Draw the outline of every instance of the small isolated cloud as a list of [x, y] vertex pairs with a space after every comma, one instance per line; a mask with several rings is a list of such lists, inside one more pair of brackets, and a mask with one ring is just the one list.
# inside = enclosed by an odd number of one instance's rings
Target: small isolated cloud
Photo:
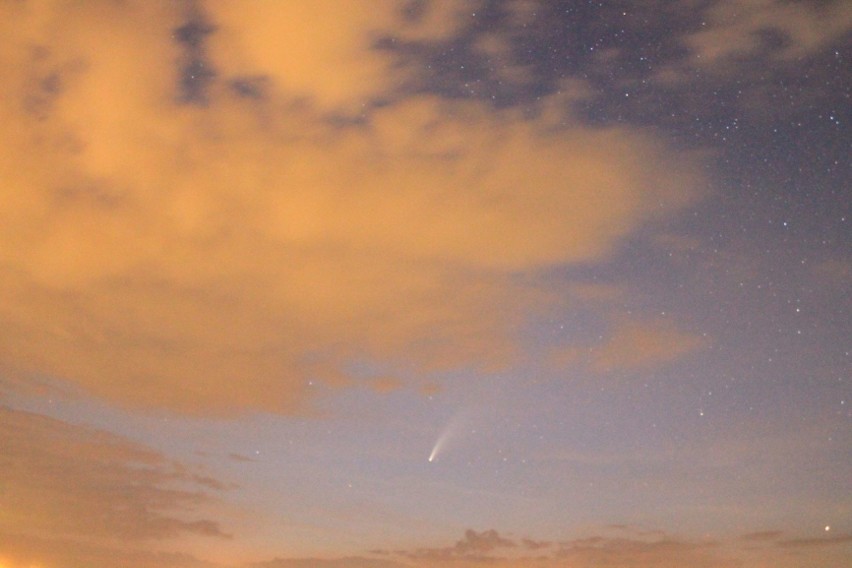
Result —
[[236, 462], [255, 462], [256, 460], [242, 454], [236, 453], [229, 453], [228, 456], [229, 459]]
[[601, 346], [594, 348], [591, 357], [591, 365], [594, 370], [601, 373], [616, 370], [649, 369], [671, 362], [706, 345], [706, 341], [702, 336], [680, 330], [667, 320], [658, 319], [649, 321], [631, 321], [618, 325], [608, 341]]
[[216, 521], [197, 518], [193, 512], [212, 502], [211, 492], [223, 489], [222, 484], [194, 473], [154, 451], [109, 433], [63, 422], [37, 414], [0, 407], [0, 499], [0, 532], [36, 535], [45, 534], [60, 535], [96, 543], [147, 543], [186, 536], [223, 538], [228, 536]]
[[578, 364], [587, 365], [594, 373], [603, 374], [615, 371], [642, 371], [656, 368], [675, 361], [708, 345], [708, 340], [703, 336], [678, 329], [671, 321], [659, 318], [647, 320], [616, 320], [611, 330], [602, 342], [594, 345], [586, 346], [571, 345], [555, 349], [550, 356], [551, 363], [558, 367]]
[[494, 529], [478, 532], [468, 528], [461, 540], [457, 541], [453, 546], [441, 548], [425, 548], [404, 554], [409, 558], [433, 561], [459, 559], [486, 559], [493, 552], [518, 547], [515, 542], [502, 536]]
[[521, 543], [523, 547], [529, 550], [539, 550], [546, 549], [552, 547], [554, 543], [550, 541], [541, 541], [528, 538], [521, 539]]

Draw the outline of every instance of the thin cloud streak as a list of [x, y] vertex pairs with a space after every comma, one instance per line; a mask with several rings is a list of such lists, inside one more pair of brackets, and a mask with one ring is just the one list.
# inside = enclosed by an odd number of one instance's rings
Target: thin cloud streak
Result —
[[169, 461], [158, 452], [109, 433], [71, 424], [33, 413], [0, 407], [0, 447], [4, 448], [0, 472], [0, 505], [4, 512], [0, 525], [0, 530], [33, 534], [53, 534], [106, 543], [159, 541], [190, 535], [217, 538], [229, 538], [229, 534], [214, 520], [193, 518], [193, 512], [215, 502], [215, 497], [225, 486], [180, 464]]

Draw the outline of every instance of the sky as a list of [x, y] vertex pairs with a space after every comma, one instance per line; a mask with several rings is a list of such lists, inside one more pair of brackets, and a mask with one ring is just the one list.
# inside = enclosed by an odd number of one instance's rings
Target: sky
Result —
[[518, 0], [107, 1], [11, 0], [0, 2], [0, 369], [0, 568], [307, 568], [554, 567], [841, 568], [852, 560], [852, 103], [852, 3], [829, 0], [636, 0], [629, 2]]

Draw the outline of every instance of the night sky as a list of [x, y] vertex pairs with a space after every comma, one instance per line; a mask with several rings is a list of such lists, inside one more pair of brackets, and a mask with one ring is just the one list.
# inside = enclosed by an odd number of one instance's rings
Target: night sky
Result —
[[830, 0], [639, 0], [624, 2], [523, 0], [9, 1], [0, 2], [0, 552], [0, 568], [301, 568], [556, 567], [841, 568], [852, 563], [852, 5]]

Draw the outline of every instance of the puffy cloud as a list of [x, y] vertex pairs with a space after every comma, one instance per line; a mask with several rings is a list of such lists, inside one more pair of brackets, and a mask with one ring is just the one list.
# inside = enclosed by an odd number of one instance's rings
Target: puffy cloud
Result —
[[[591, 128], [569, 120], [559, 127], [546, 112], [532, 118], [510, 110], [426, 97], [403, 99], [370, 111], [364, 122], [340, 124], [323, 118], [326, 111], [355, 105], [386, 89], [397, 73], [370, 44], [375, 30], [398, 23], [403, 32], [438, 38], [455, 24], [438, 25], [427, 17], [400, 19], [385, 4], [327, 3], [323, 9], [279, 3], [211, 3], [206, 9], [213, 28], [205, 54], [218, 74], [209, 86], [206, 106], [182, 104], [178, 84], [181, 47], [172, 36], [186, 18], [171, 4], [93, 2], [85, 3], [3, 4], [0, 65], [6, 78], [0, 90], [0, 176], [0, 323], [7, 332], [0, 341], [0, 364], [18, 374], [52, 375], [75, 382], [91, 393], [128, 406], [160, 406], [189, 413], [228, 412], [251, 409], [285, 412], [303, 411], [309, 379], [345, 386], [347, 364], [366, 359], [389, 367], [402, 361], [420, 372], [464, 366], [503, 367], [519, 350], [513, 334], [528, 314], [548, 307], [549, 295], [526, 281], [542, 267], [606, 258], [620, 239], [650, 219], [673, 212], [693, 201], [700, 178], [689, 158], [679, 157], [654, 137], [625, 127]], [[266, 76], [274, 87], [253, 97], [228, 86], [245, 76]], [[346, 17], [326, 17], [337, 6]], [[300, 30], [312, 21], [311, 40]]]
[[193, 518], [194, 512], [211, 502], [210, 492], [225, 488], [222, 484], [192, 472], [184, 466], [169, 461], [157, 452], [106, 432], [67, 423], [33, 413], [0, 407], [0, 445], [3, 449], [0, 466], [0, 532], [35, 536], [47, 534], [112, 546], [140, 543], [150, 546], [151, 542], [186, 536], [227, 537], [219, 524], [211, 520]]
[[217, 71], [227, 77], [262, 77], [273, 84], [277, 93], [290, 98], [304, 98], [324, 109], [350, 114], [359, 112], [370, 99], [383, 96], [405, 77], [388, 52], [372, 49], [379, 39], [393, 37], [411, 41], [439, 41], [454, 36], [478, 4], [459, 0], [433, 0], [421, 3], [412, 11], [400, 10], [402, 4], [393, 0], [324, 0], [308, 3], [279, 2], [274, 0], [264, 0], [247, 5], [237, 0], [204, 3], [204, 10], [217, 30], [210, 38], [209, 53]]
[[395, 23], [393, 3], [386, 0], [345, 2], [327, 0], [311, 3], [278, 2], [267, 0], [248, 4], [236, 1], [209, 2], [204, 5], [211, 21], [217, 29], [210, 39], [210, 54], [218, 72], [229, 77], [263, 76], [270, 79], [280, 91], [294, 97], [305, 97], [323, 107], [353, 109], [389, 87], [391, 61], [383, 54], [369, 49], [379, 32]]

